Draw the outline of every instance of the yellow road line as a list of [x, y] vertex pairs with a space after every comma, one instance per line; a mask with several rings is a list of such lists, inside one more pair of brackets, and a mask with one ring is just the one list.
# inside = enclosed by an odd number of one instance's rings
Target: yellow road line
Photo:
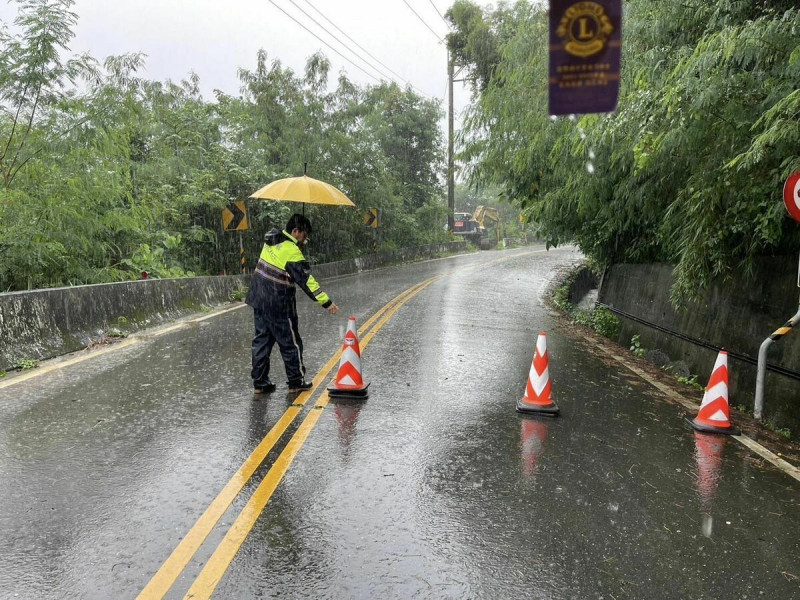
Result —
[[[230, 505], [276, 443], [303, 408], [308, 399], [315, 393], [318, 387], [340, 359], [341, 349], [322, 368], [312, 380], [312, 388], [300, 395], [275, 424], [201, 516], [138, 596], [140, 600], [161, 598], [165, 595]], [[403, 291], [390, 301], [361, 326], [359, 335], [365, 331], [390, 308], [423, 286], [434, 281], [435, 277]]]
[[[205, 566], [187, 593], [185, 599], [201, 599], [210, 597], [244, 541], [247, 537], [288, 469], [329, 402], [329, 397], [326, 390], [309, 413], [270, 469]], [[421, 292], [424, 288], [446, 276], [442, 275], [427, 281], [388, 311], [368, 334], [364, 336], [360, 344], [362, 350], [368, 345], [373, 337], [404, 304]]]
[[[312, 389], [302, 395], [287, 410], [215, 499], [171, 554], [166, 561], [138, 596], [136, 600], [147, 600], [163, 598], [214, 527], [277, 441], [302, 410], [304, 405], [317, 389], [320, 378], [324, 378], [340, 358], [341, 352], [339, 350], [314, 378]], [[405, 301], [435, 281], [461, 271], [543, 251], [538, 250], [531, 252], [525, 252], [461, 267], [455, 270], [432, 277], [407, 289], [399, 294], [376, 313], [358, 329], [360, 336], [391, 307], [396, 306], [389, 316], [394, 314], [399, 307], [396, 303]], [[374, 334], [366, 333], [361, 347], [365, 347]], [[381, 328], [389, 317], [385, 317], [379, 324]], [[208, 315], [197, 320], [203, 320], [217, 315]]]
[[[198, 323], [248, 306], [243, 303], [235, 306], [216, 311], [202, 317], [188, 320], [159, 330], [138, 332], [135, 336], [100, 350], [88, 351], [84, 354], [56, 363], [44, 366], [10, 378], [0, 382], [0, 390], [61, 369], [132, 346], [142, 340], [157, 338], [174, 331], [185, 328], [194, 323]], [[475, 266], [481, 266], [495, 261], [489, 261], [463, 267], [468, 268]], [[521, 253], [514, 256], [523, 256], [528, 253]], [[513, 258], [512, 255], [504, 258]]]
[[[197, 585], [210, 587], [209, 595], [212, 593], [224, 573], [255, 522], [316, 422], [322, 409], [328, 404], [328, 396], [326, 391], [308, 415], [272, 467], [245, 508], [260, 505], [254, 499], [257, 493], [263, 502], [255, 515], [251, 510], [246, 516], [243, 512], [237, 520], [239, 524], [238, 534], [231, 533], [233, 529], [230, 530], [221, 544], [226, 544], [228, 550], [223, 554], [219, 547], [214, 554], [221, 557], [209, 571], [210, 561], [204, 570], [208, 584], [195, 582], [192, 589]], [[461, 271], [543, 251], [538, 250], [504, 257], [467, 266], [433, 277], [407, 290], [407, 297], [400, 302], [368, 333], [363, 338], [360, 345], [364, 349], [375, 334], [397, 311], [400, 307], [430, 284]], [[250, 526], [245, 526], [248, 518], [254, 519]], [[372, 318], [378, 318], [381, 314], [377, 314]], [[187, 597], [194, 593], [191, 589]], [[151, 596], [156, 599], [163, 596]]]

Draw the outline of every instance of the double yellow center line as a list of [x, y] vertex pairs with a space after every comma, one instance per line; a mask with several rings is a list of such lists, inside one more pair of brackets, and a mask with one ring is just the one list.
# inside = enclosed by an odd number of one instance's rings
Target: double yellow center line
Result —
[[[289, 407], [217, 496], [138, 596], [137, 600], [161, 599], [169, 590], [256, 470], [336, 365], [342, 355], [340, 349], [321, 369], [312, 380], [312, 388], [299, 396], [293, 405]], [[330, 400], [326, 390], [319, 398], [273, 464], [260, 484], [186, 594], [185, 599], [210, 598], [231, 562], [251, 530]], [[359, 330], [360, 346], [362, 351], [377, 333], [402, 306], [431, 284], [457, 272], [541, 251], [519, 253], [467, 266], [432, 277], [402, 292], [366, 321]]]
[[[248, 502], [198, 576], [186, 595], [184, 599], [197, 599], [210, 598], [234, 557], [252, 529], [267, 503], [322, 414], [322, 410], [328, 405], [330, 399], [326, 390], [319, 398], [266, 475]], [[361, 349], [365, 348], [374, 336], [403, 305], [440, 277], [434, 277], [414, 287], [401, 299], [383, 315], [373, 329], [360, 340]]]
[[[312, 388], [300, 395], [275, 424], [201, 516], [139, 595], [140, 600], [160, 599], [165, 595], [231, 504], [259, 466], [298, 415], [342, 356], [340, 349], [321, 369], [312, 380]], [[235, 531], [240, 534], [242, 528], [238, 524], [251, 515], [252, 521], [221, 569], [214, 567], [215, 578], [214, 585], [208, 592], [208, 598], [266, 503], [321, 414], [321, 410], [312, 410], [273, 465], [254, 495], [197, 580], [209, 578], [207, 574], [213, 563], [221, 567], [220, 559], [212, 560], [221, 553], [221, 548], [230, 546]], [[359, 330], [362, 350], [399, 308], [423, 289], [444, 275], [440, 275], [424, 281], [399, 294], [376, 313]], [[328, 402], [327, 391], [313, 408], [324, 408]], [[190, 590], [189, 597], [204, 597], [195, 594]], [[260, 504], [254, 515], [253, 507]], [[373, 330], [367, 331], [377, 322]], [[198, 586], [197, 581], [191, 590]]]

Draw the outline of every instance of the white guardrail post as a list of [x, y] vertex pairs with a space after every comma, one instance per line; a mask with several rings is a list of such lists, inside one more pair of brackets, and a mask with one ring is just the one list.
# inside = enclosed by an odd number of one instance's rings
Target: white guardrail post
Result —
[[764, 395], [765, 379], [767, 360], [767, 352], [772, 343], [778, 340], [791, 331], [794, 326], [800, 321], [800, 306], [797, 312], [789, 321], [763, 341], [759, 349], [756, 386], [754, 409], [754, 416], [757, 420], [761, 421], [763, 417]]

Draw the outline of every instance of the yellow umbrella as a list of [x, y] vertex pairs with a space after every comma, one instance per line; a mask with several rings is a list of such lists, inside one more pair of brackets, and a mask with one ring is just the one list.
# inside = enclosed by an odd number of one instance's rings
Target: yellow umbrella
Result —
[[335, 187], [325, 182], [304, 175], [300, 177], [286, 178], [274, 181], [253, 193], [250, 198], [329, 205], [356, 206], [345, 194]]

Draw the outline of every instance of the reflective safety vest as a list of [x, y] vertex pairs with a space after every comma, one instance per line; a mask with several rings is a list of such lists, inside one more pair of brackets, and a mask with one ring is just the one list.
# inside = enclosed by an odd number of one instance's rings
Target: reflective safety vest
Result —
[[251, 285], [246, 302], [255, 308], [265, 310], [280, 298], [294, 298], [296, 285], [300, 287], [309, 297], [324, 308], [328, 308], [332, 303], [328, 295], [322, 291], [319, 284], [311, 274], [311, 267], [301, 251], [297, 239], [283, 230], [278, 236], [278, 243], [264, 245], [257, 265], [252, 277]]

